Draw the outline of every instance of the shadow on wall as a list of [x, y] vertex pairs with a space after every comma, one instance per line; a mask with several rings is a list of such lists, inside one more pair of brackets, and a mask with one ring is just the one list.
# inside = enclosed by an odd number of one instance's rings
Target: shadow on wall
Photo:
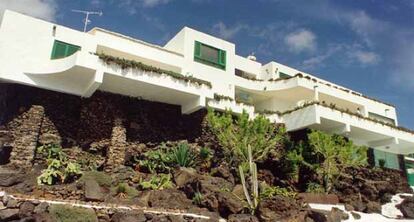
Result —
[[22, 113], [30, 109], [31, 105], [39, 105], [44, 107], [45, 113], [39, 135], [39, 141], [42, 142], [42, 138], [58, 137], [63, 147], [79, 146], [85, 149], [89, 148], [91, 144], [110, 141], [112, 132], [114, 118], [121, 118], [127, 131], [127, 141], [133, 143], [159, 143], [165, 141], [188, 140], [192, 141], [201, 135], [201, 124], [206, 112], [202, 110], [190, 115], [182, 115], [179, 106], [147, 101], [103, 92], [97, 92], [90, 98], [84, 98], [26, 86], [11, 84], [2, 84], [0, 88], [0, 125], [5, 125], [8, 130], [12, 132]]

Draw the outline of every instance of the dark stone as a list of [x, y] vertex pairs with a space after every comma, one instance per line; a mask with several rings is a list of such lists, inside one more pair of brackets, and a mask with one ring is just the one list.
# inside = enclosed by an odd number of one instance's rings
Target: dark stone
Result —
[[255, 216], [248, 214], [233, 214], [229, 216], [228, 221], [229, 222], [259, 222], [259, 220]]
[[236, 214], [240, 212], [244, 209], [244, 203], [241, 201], [231, 193], [229, 192], [220, 192], [216, 194], [217, 196], [218, 201], [219, 205], [219, 212], [223, 215]]
[[9, 198], [11, 199], [8, 199], [6, 206], [9, 208], [17, 208], [19, 203], [16, 199], [15, 199]]
[[262, 221], [278, 221], [285, 220], [291, 218], [295, 218], [299, 217], [300, 212], [306, 210], [303, 205], [302, 199], [291, 198], [282, 196], [274, 196], [274, 197], [260, 201], [257, 211], [258, 218]]
[[176, 184], [178, 187], [182, 187], [187, 184], [194, 182], [197, 179], [198, 175], [196, 170], [192, 168], [187, 168], [181, 167], [175, 172], [174, 176], [174, 180]]
[[93, 201], [104, 201], [104, 194], [101, 189], [101, 188], [98, 183], [95, 180], [88, 178], [85, 180], [85, 184], [84, 188], [85, 192], [85, 196], [86, 200]]
[[17, 171], [2, 169], [0, 171], [0, 186], [7, 187], [15, 185], [24, 181], [24, 177]]
[[406, 197], [401, 203], [396, 206], [402, 213], [406, 218], [414, 219], [414, 197]]
[[230, 170], [229, 166], [226, 164], [221, 164], [216, 168], [212, 170], [212, 174], [211, 175], [216, 177], [220, 177], [227, 180], [228, 181], [232, 184], [236, 184], [235, 183], [234, 177]]
[[328, 211], [316, 210], [311, 210], [308, 215], [308, 217], [310, 217], [313, 221], [318, 222], [327, 222], [328, 220], [327, 214], [329, 213]]
[[55, 219], [49, 214], [45, 212], [42, 213], [33, 215], [34, 221], [37, 222], [55, 222]]
[[49, 204], [45, 202], [43, 202], [41, 203], [35, 207], [34, 212], [34, 213], [39, 214], [46, 212], [48, 208]]
[[6, 221], [20, 218], [18, 217], [19, 209], [2, 209], [4, 210], [0, 210], [0, 221]]
[[184, 210], [189, 209], [193, 207], [192, 201], [188, 199], [186, 195], [182, 192], [174, 189], [169, 189], [165, 190], [158, 190], [150, 191], [148, 195], [148, 206], [150, 207], [166, 209], [179, 209]]
[[112, 222], [143, 222], [147, 221], [147, 218], [145, 216], [143, 212], [125, 213], [123, 213], [119, 212], [114, 214], [111, 219]]
[[19, 208], [19, 213], [20, 217], [27, 217], [33, 214], [33, 212], [35, 208], [34, 204], [33, 204], [30, 202], [25, 202], [21, 204]]

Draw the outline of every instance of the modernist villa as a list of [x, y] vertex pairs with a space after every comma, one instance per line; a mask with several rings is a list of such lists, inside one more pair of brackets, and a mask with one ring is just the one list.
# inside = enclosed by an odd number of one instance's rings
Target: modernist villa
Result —
[[181, 30], [164, 46], [155, 45], [117, 33], [96, 27], [86, 33], [10, 11], [5, 11], [0, 30], [0, 82], [20, 84], [90, 98], [97, 90], [181, 106], [182, 114], [189, 114], [206, 107], [211, 107], [218, 110], [231, 110], [236, 113], [247, 112], [252, 116], [263, 114], [276, 123], [284, 123], [290, 132], [308, 128], [344, 135], [358, 144], [373, 148], [377, 166], [380, 159], [384, 159], [386, 167], [399, 169], [406, 168], [411, 185], [414, 186], [414, 155], [414, 131], [398, 126], [397, 114], [394, 106], [368, 97], [360, 93], [316, 77], [309, 74], [273, 61], [266, 64], [259, 63], [254, 56], [245, 57], [237, 55], [235, 44], [186, 27]]

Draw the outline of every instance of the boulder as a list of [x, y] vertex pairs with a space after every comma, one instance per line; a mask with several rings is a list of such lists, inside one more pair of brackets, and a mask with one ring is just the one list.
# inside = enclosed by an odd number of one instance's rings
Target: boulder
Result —
[[46, 212], [49, 205], [48, 203], [44, 202], [43, 202], [39, 204], [35, 207], [34, 212], [34, 213], [39, 214]]
[[233, 214], [229, 216], [228, 221], [229, 222], [259, 222], [259, 220], [255, 216], [248, 214]]
[[101, 188], [98, 183], [94, 180], [90, 178], [86, 178], [88, 179], [85, 179], [85, 183], [84, 187], [85, 195], [86, 200], [91, 201], [104, 201], [104, 194], [101, 189]]
[[332, 211], [321, 210], [317, 210], [315, 209], [311, 210], [311, 211], [308, 216], [314, 221], [317, 222], [340, 222], [348, 219], [349, 218], [348, 214], [341, 210], [337, 208], [334, 207], [330, 210]]
[[198, 175], [196, 170], [192, 168], [188, 168], [180, 167], [174, 174], [174, 180], [175, 182], [178, 187], [182, 187], [186, 185], [187, 184], [192, 183], [197, 180]]
[[306, 210], [303, 206], [303, 202], [299, 199], [286, 197], [282, 196], [274, 196], [274, 197], [267, 199], [262, 200], [259, 204], [257, 211], [258, 216], [261, 221], [280, 221], [285, 220], [291, 218], [296, 218], [299, 216], [300, 212]]
[[35, 208], [34, 204], [33, 204], [30, 202], [24, 202], [20, 205], [19, 209], [19, 213], [20, 217], [27, 217], [33, 214], [33, 212]]
[[149, 207], [159, 208], [166, 209], [178, 209], [185, 210], [189, 209], [193, 207], [192, 201], [188, 199], [186, 195], [182, 192], [174, 189], [168, 189], [164, 190], [158, 190], [150, 191], [148, 195], [148, 203], [147, 203]]
[[226, 164], [220, 164], [218, 167], [213, 169], [211, 175], [216, 177], [220, 177], [224, 179], [225, 179], [232, 184], [235, 184], [235, 180], [233, 175], [230, 170], [229, 166]]
[[7, 221], [15, 219], [18, 219], [19, 209], [2, 209], [4, 210], [0, 210], [0, 221]]
[[401, 203], [396, 206], [406, 218], [414, 219], [414, 197], [406, 197]]
[[218, 192], [220, 193], [216, 193], [216, 195], [219, 205], [219, 211], [221, 215], [237, 214], [237, 213], [241, 212], [244, 208], [244, 203], [241, 201], [231, 193], [229, 192]]
[[352, 217], [357, 220], [361, 219], [361, 215], [355, 212], [351, 212]]
[[7, 187], [9, 187], [15, 185], [24, 181], [24, 177], [21, 175], [19, 171], [12, 170], [6, 169], [0, 169], [0, 186]]

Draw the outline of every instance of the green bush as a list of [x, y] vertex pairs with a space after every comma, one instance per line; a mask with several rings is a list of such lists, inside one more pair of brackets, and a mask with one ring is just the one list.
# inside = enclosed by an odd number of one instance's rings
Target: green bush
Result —
[[98, 220], [96, 215], [93, 209], [89, 209], [76, 207], [73, 207], [65, 205], [51, 205], [49, 208], [49, 212], [52, 217], [54, 221], [65, 222], [97, 222]]
[[117, 196], [124, 198], [128, 197], [129, 198], [133, 198], [137, 196], [138, 195], [138, 191], [135, 188], [131, 187], [126, 183], [119, 183], [115, 188], [113, 191]]
[[380, 168], [385, 168], [386, 163], [385, 159], [379, 159], [378, 161]]
[[323, 186], [317, 183], [311, 182], [307, 184], [307, 187], [306, 192], [309, 193], [313, 193], [320, 194], [325, 193], [325, 190]]
[[200, 151], [199, 155], [202, 160], [206, 160], [210, 158], [212, 154], [211, 148], [210, 150], [208, 147], [202, 147], [200, 150]]
[[145, 169], [149, 171], [149, 172], [153, 174], [158, 172], [159, 173], [169, 173], [170, 171], [170, 166], [172, 161], [171, 156], [166, 151], [166, 147], [164, 146], [159, 149], [145, 152], [141, 158], [137, 160], [140, 167]]
[[201, 204], [203, 200], [203, 196], [200, 192], [196, 192], [194, 195], [194, 197], [192, 199], [193, 203], [197, 205], [201, 205]]
[[277, 186], [270, 186], [263, 182], [260, 187], [260, 198], [263, 199], [269, 198], [280, 195], [281, 196], [292, 198], [295, 198], [297, 195], [297, 193], [286, 188], [282, 188]]
[[112, 178], [108, 175], [103, 172], [95, 171], [86, 171], [88, 172], [83, 172], [83, 174], [80, 180], [84, 181], [87, 179], [91, 179], [96, 181], [100, 186], [105, 187], [110, 187], [112, 184]]
[[165, 189], [172, 188], [173, 185], [171, 181], [171, 175], [169, 174], [160, 174], [158, 175], [152, 176], [150, 180], [148, 181], [140, 181], [139, 185], [141, 189], [146, 190], [161, 190]]
[[207, 122], [213, 133], [214, 133], [223, 149], [226, 158], [235, 166], [248, 162], [248, 147], [251, 146], [252, 152], [252, 157], [254, 162], [263, 160], [269, 157], [270, 154], [275, 157], [279, 157], [282, 155], [276, 149], [278, 145], [282, 144], [286, 137], [286, 132], [285, 128], [281, 127], [278, 128], [265, 117], [260, 115], [250, 121], [249, 115], [245, 112], [234, 118], [230, 112], [227, 112], [222, 114], [216, 113], [210, 108], [207, 115]]
[[82, 174], [79, 164], [69, 161], [65, 153], [63, 152], [61, 147], [53, 144], [49, 144], [44, 146], [38, 147], [37, 152], [47, 154], [48, 159], [47, 160], [47, 169], [43, 170], [41, 174], [37, 179], [38, 185], [44, 184], [51, 185], [57, 183], [61, 183], [70, 182], [78, 177]]
[[364, 166], [367, 162], [367, 148], [355, 145], [350, 141], [343, 137], [338, 135], [332, 135], [319, 131], [312, 130], [308, 135], [308, 144], [302, 144], [289, 152], [288, 157], [291, 161], [299, 166], [304, 166], [316, 172], [320, 181], [322, 182], [325, 192], [329, 193], [345, 168], [351, 167]]

